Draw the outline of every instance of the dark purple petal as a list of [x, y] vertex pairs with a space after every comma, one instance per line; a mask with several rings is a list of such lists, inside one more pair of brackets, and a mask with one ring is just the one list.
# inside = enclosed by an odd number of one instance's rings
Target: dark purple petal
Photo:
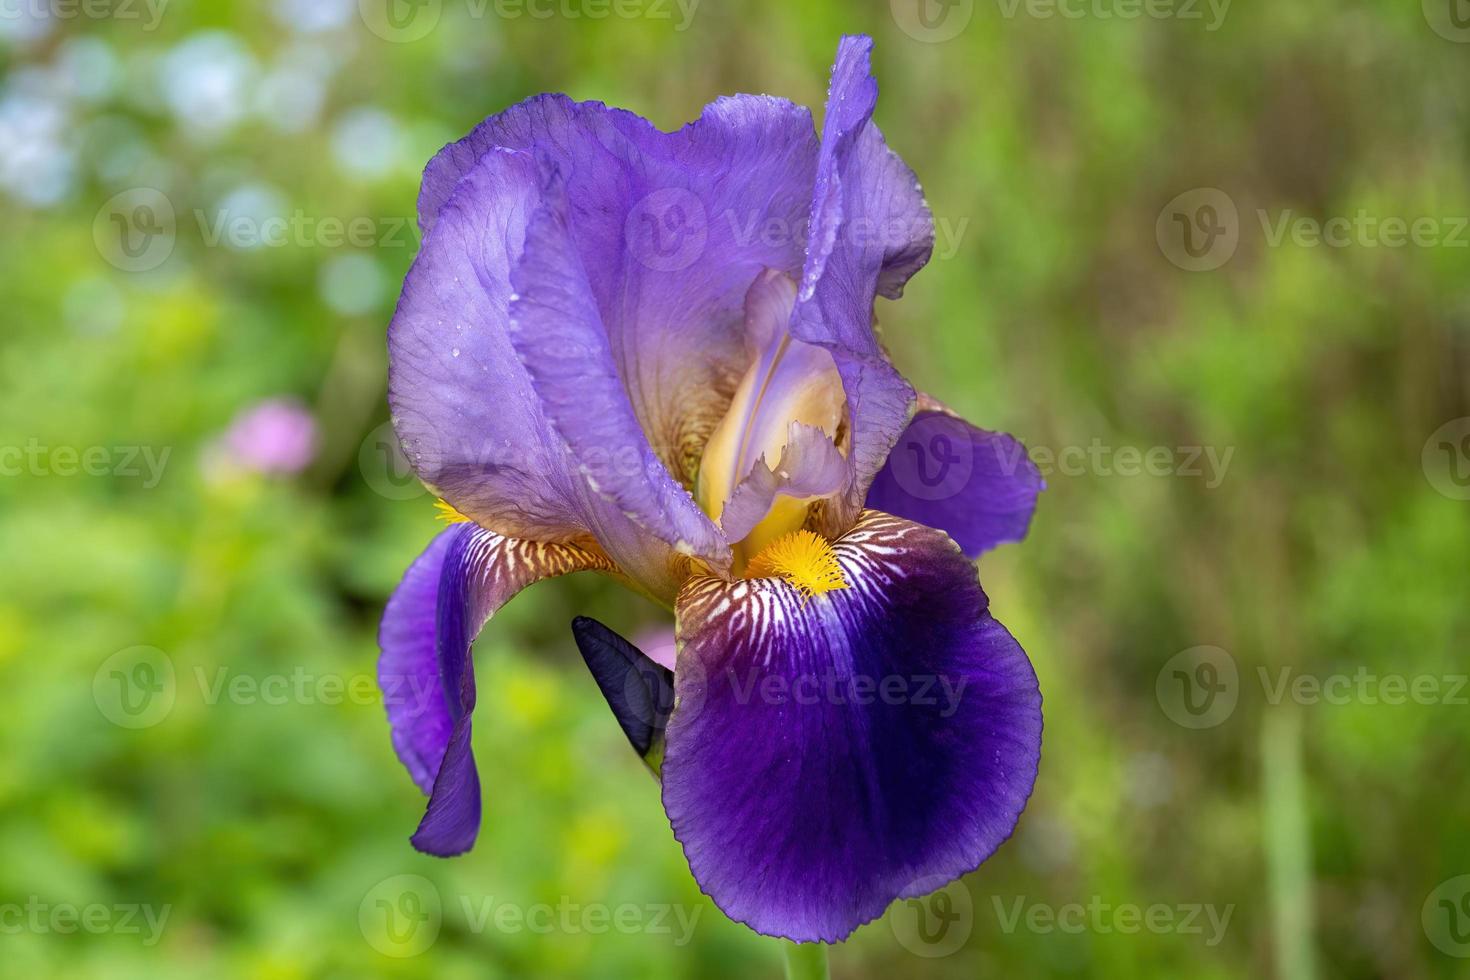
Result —
[[1041, 700], [1032, 666], [1014, 638], [991, 617], [973, 567], [949, 538], [939, 532], [869, 511], [834, 547], [849, 587], [803, 601], [785, 581], [695, 579], [680, 596], [676, 708], [668, 725], [662, 798], [696, 880], [727, 914], [759, 932], [800, 941], [838, 942], [897, 900], [974, 870], [1010, 835], [1035, 783], [1040, 752]]
[[574, 103], [562, 96], [539, 96], [488, 119], [465, 139], [444, 149], [428, 167], [420, 199], [421, 223], [433, 229], [455, 188], [483, 156], [500, 146], [529, 151], [550, 161], [565, 179], [569, 224], [611, 349], [635, 411], [656, 453], [684, 484], [692, 482], [699, 446], [719, 417], [745, 364], [740, 323], [745, 290], [764, 266], [795, 273], [802, 263], [799, 230], [806, 218], [818, 149], [808, 110], [766, 95], [723, 98], [707, 106], [698, 120], [673, 133], [663, 133], [638, 116], [597, 103]]
[[831, 76], [805, 265], [791, 334], [799, 339], [828, 348], [836, 361], [847, 393], [851, 435], [852, 481], [840, 508], [846, 521], [856, 516], [865, 492], [912, 413], [914, 392], [888, 360], [874, 332], [874, 297], [898, 297], [907, 279], [928, 261], [933, 242], [933, 221], [913, 174], [888, 147], [871, 119], [878, 91], [870, 70], [871, 38], [843, 37]]
[[479, 784], [470, 744], [475, 688], [471, 646], [487, 621], [522, 588], [540, 579], [585, 569], [612, 570], [606, 557], [573, 545], [541, 544], [506, 538], [471, 524], [457, 524], [443, 531], [412, 566], [388, 604], [380, 631], [379, 680], [384, 692], [395, 750], [420, 789], [431, 795], [427, 813], [411, 841], [417, 849], [445, 857], [469, 850], [477, 836], [481, 809]]
[[1001, 543], [1024, 539], [1045, 481], [1023, 445], [1010, 435], [980, 429], [945, 411], [920, 411], [905, 430], [868, 492], [865, 506], [948, 532], [971, 559]]

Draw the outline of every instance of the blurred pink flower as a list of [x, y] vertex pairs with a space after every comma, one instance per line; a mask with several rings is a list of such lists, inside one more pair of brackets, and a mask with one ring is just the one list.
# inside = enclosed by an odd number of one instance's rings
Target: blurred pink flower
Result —
[[306, 468], [316, 456], [319, 439], [317, 423], [309, 411], [296, 400], [271, 397], [239, 413], [220, 439], [218, 447], [229, 464], [264, 474], [295, 474]]

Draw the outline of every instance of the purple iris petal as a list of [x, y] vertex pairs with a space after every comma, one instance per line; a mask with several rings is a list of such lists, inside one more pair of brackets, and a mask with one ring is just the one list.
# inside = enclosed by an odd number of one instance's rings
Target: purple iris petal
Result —
[[843, 37], [832, 72], [801, 288], [791, 333], [799, 339], [828, 348], [835, 359], [846, 390], [851, 431], [852, 483], [844, 498], [848, 518], [855, 516], [869, 482], [881, 467], [913, 410], [914, 391], [888, 360], [872, 328], [875, 295], [898, 296], [908, 278], [928, 261], [933, 245], [933, 221], [912, 171], [889, 149], [872, 120], [878, 90], [870, 70], [871, 38]]
[[1010, 435], [980, 429], [945, 411], [920, 411], [899, 439], [868, 492], [866, 506], [948, 532], [971, 559], [1001, 543], [1023, 540], [1045, 482], [1023, 445]]
[[471, 524], [458, 524], [443, 531], [409, 570], [388, 605], [380, 631], [379, 677], [385, 696], [395, 750], [418, 786], [431, 797], [425, 817], [411, 840], [418, 850], [444, 857], [461, 853], [473, 846], [481, 817], [480, 787], [470, 745], [475, 686], [470, 647], [490, 617], [521, 589], [539, 579], [585, 569], [611, 569], [605, 557], [571, 545], [546, 545], [506, 538]]
[[805, 602], [784, 581], [769, 579], [730, 583], [707, 577], [687, 585], [678, 607], [681, 648], [675, 681], [678, 700], [667, 730], [662, 799], [698, 883], [728, 915], [760, 932], [800, 941], [840, 941], [895, 900], [973, 870], [1010, 835], [1035, 783], [1041, 742], [1041, 698], [1032, 666], [1017, 642], [990, 615], [973, 567], [945, 534], [870, 510], [834, 548], [849, 586]]
[[389, 333], [389, 397], [399, 438], [420, 477], [461, 512], [508, 535], [563, 541], [587, 526], [574, 465], [544, 416], [528, 375], [520, 364], [507, 333], [511, 270], [520, 258], [528, 220], [539, 205], [539, 170], [526, 155], [503, 152], [486, 156], [443, 207], [407, 277]]
[[681, 552], [717, 560], [728, 559], [728, 547], [716, 527], [658, 459], [643, 434], [617, 372], [609, 340], [583, 262], [572, 243], [560, 174], [554, 170], [546, 175], [545, 202], [527, 226], [524, 256], [511, 277], [517, 295], [511, 305], [511, 340], [519, 359], [530, 375], [547, 417], [566, 441], [592, 487], [642, 527], [661, 534]]
[[[641, 489], [621, 458], [606, 455], [578, 460], [550, 421], [529, 373], [509, 335], [512, 273], [522, 263], [529, 226], [542, 207], [540, 166], [529, 154], [498, 150], [482, 158], [443, 207], [408, 276], [389, 335], [391, 363], [389, 393], [396, 429], [419, 476], [457, 509], [483, 525], [517, 538], [563, 542], [593, 536], [624, 570], [655, 596], [671, 599], [677, 588], [672, 569], [680, 527], [637, 525], [604, 491], [617, 491], [623, 481]], [[618, 445], [644, 445], [635, 426]]]
[[458, 526], [443, 530], [409, 568], [398, 588], [389, 599], [380, 627], [378, 677], [387, 710], [394, 749], [420, 789], [429, 794], [454, 725], [440, 680], [437, 647], [438, 597], [445, 559], [451, 543], [465, 532]]
[[745, 361], [740, 326], [745, 291], [764, 266], [795, 273], [803, 261], [798, 230], [806, 218], [816, 168], [817, 144], [809, 110], [765, 95], [722, 98], [707, 106], [698, 120], [672, 133], [663, 133], [638, 116], [597, 103], [575, 103], [562, 96], [540, 96], [488, 119], [466, 138], [444, 149], [428, 167], [420, 200], [420, 223], [432, 229], [459, 182], [496, 146], [529, 151], [548, 159], [565, 179], [569, 226], [623, 384], [653, 449], [679, 481], [692, 483], [700, 444], [722, 412]]

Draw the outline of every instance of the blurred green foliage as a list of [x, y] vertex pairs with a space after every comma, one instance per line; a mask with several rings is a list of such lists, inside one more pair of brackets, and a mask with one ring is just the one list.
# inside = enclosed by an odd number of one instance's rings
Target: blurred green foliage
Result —
[[[1450, 703], [1272, 703], [1258, 674], [1445, 676], [1465, 673], [1470, 509], [1421, 458], [1432, 432], [1470, 414], [1470, 237], [1453, 220], [1470, 214], [1470, 47], [1434, 30], [1435, 3], [1242, 3], [1222, 20], [1100, 16], [1121, 4], [1071, 4], [1080, 18], [995, 0], [926, 8], [969, 19], [954, 39], [915, 38], [905, 4], [703, 0], [687, 20], [673, 3], [595, 19], [575, 0], [543, 18], [452, 0], [425, 38], [398, 44], [369, 31], [353, 2], [172, 2], [157, 20], [75, 16], [38, 25], [25, 10], [78, 8], [25, 0], [1, 20], [0, 447], [38, 447], [39, 460], [0, 480], [0, 907], [0, 976], [135, 977], [777, 976], [779, 947], [724, 919], [692, 883], [649, 778], [628, 750], [576, 655], [565, 624], [584, 611], [633, 636], [665, 614], [595, 578], [543, 585], [510, 605], [479, 644], [481, 704], [476, 721], [487, 821], [474, 853], [445, 863], [408, 847], [423, 801], [393, 756], [373, 678], [376, 617], [402, 570], [436, 531], [431, 502], [385, 468], [384, 329], [416, 244], [411, 219], [419, 169], [439, 146], [515, 100], [551, 89], [627, 107], [672, 128], [721, 92], [773, 92], [819, 108], [838, 34], [873, 33], [885, 135], [918, 173], [941, 226], [940, 252], [899, 302], [879, 304], [887, 342], [916, 385], [1057, 460], [1029, 541], [986, 557], [980, 571], [995, 608], [1034, 658], [1047, 702], [1042, 777], [1015, 839], [966, 882], [973, 930], [952, 956], [917, 957], [880, 921], [832, 953], [835, 976], [1459, 976], [1464, 962], [1433, 942], [1421, 914], [1439, 883], [1470, 872], [1470, 708]], [[316, 462], [297, 477], [264, 477], [220, 462], [217, 439], [242, 409], [276, 395], [306, 402], [322, 430]], [[1170, 657], [1201, 644], [1226, 649], [1239, 669], [1239, 705], [1221, 723], [1195, 731], [1170, 721], [1155, 684]], [[143, 185], [163, 190], [179, 216], [175, 250], [156, 270], [120, 270], [93, 234], [112, 195]], [[1233, 911], [1220, 941], [1180, 929], [1005, 927], [1021, 906], [1200, 904]], [[1191, 273], [1171, 260], [1169, 202], [1198, 188], [1220, 188], [1237, 208], [1238, 247], [1219, 269]], [[476, 918], [489, 907], [675, 905], [699, 917], [687, 944], [678, 929], [499, 928]], [[109, 657], [140, 645], [158, 649], [174, 673], [172, 710], [146, 728], [114, 724], [105, 705]], [[442, 903], [440, 932], [420, 956], [391, 957], [364, 918], [395, 875], [422, 875]], [[372, 242], [334, 246], [315, 231], [278, 248], [210, 244], [209, 224], [223, 211], [371, 222]], [[1359, 214], [1435, 221], [1440, 244], [1272, 242], [1283, 215], [1322, 221]], [[161, 933], [17, 926], [23, 905], [167, 908]], [[108, 449], [108, 474], [63, 476], [57, 447]], [[1170, 473], [1123, 475], [1119, 447], [1169, 449]], [[157, 485], [120, 465], [127, 446], [170, 453]], [[1230, 454], [1217, 480], [1184, 472], [1185, 447]], [[295, 685], [284, 699], [216, 692], [220, 680]], [[1106, 447], [1111, 462], [1062, 467], [1068, 447]]]

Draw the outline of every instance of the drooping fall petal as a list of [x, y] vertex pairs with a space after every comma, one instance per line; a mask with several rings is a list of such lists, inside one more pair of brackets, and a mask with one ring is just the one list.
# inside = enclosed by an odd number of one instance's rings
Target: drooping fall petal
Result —
[[411, 567], [387, 606], [380, 630], [379, 678], [387, 707], [395, 750], [419, 787], [430, 796], [427, 812], [412, 840], [418, 850], [444, 857], [469, 850], [478, 832], [481, 809], [480, 786], [470, 744], [471, 720], [476, 698], [471, 646], [489, 619], [520, 590], [538, 580], [581, 570], [610, 570], [611, 565], [601, 553], [573, 545], [541, 544], [507, 538], [465, 522], [444, 529]]
[[801, 941], [839, 941], [898, 899], [975, 869], [1010, 835], [1035, 783], [1040, 750], [1041, 700], [1034, 671], [1019, 644], [993, 617], [970, 562], [944, 533], [886, 515], [868, 512], [833, 548], [846, 585], [808, 598], [779, 578], [730, 582], [704, 577], [687, 585], [677, 605], [680, 651], [675, 673], [676, 707], [669, 722], [663, 770], [663, 802], [697, 881], [727, 914], [763, 933]]

